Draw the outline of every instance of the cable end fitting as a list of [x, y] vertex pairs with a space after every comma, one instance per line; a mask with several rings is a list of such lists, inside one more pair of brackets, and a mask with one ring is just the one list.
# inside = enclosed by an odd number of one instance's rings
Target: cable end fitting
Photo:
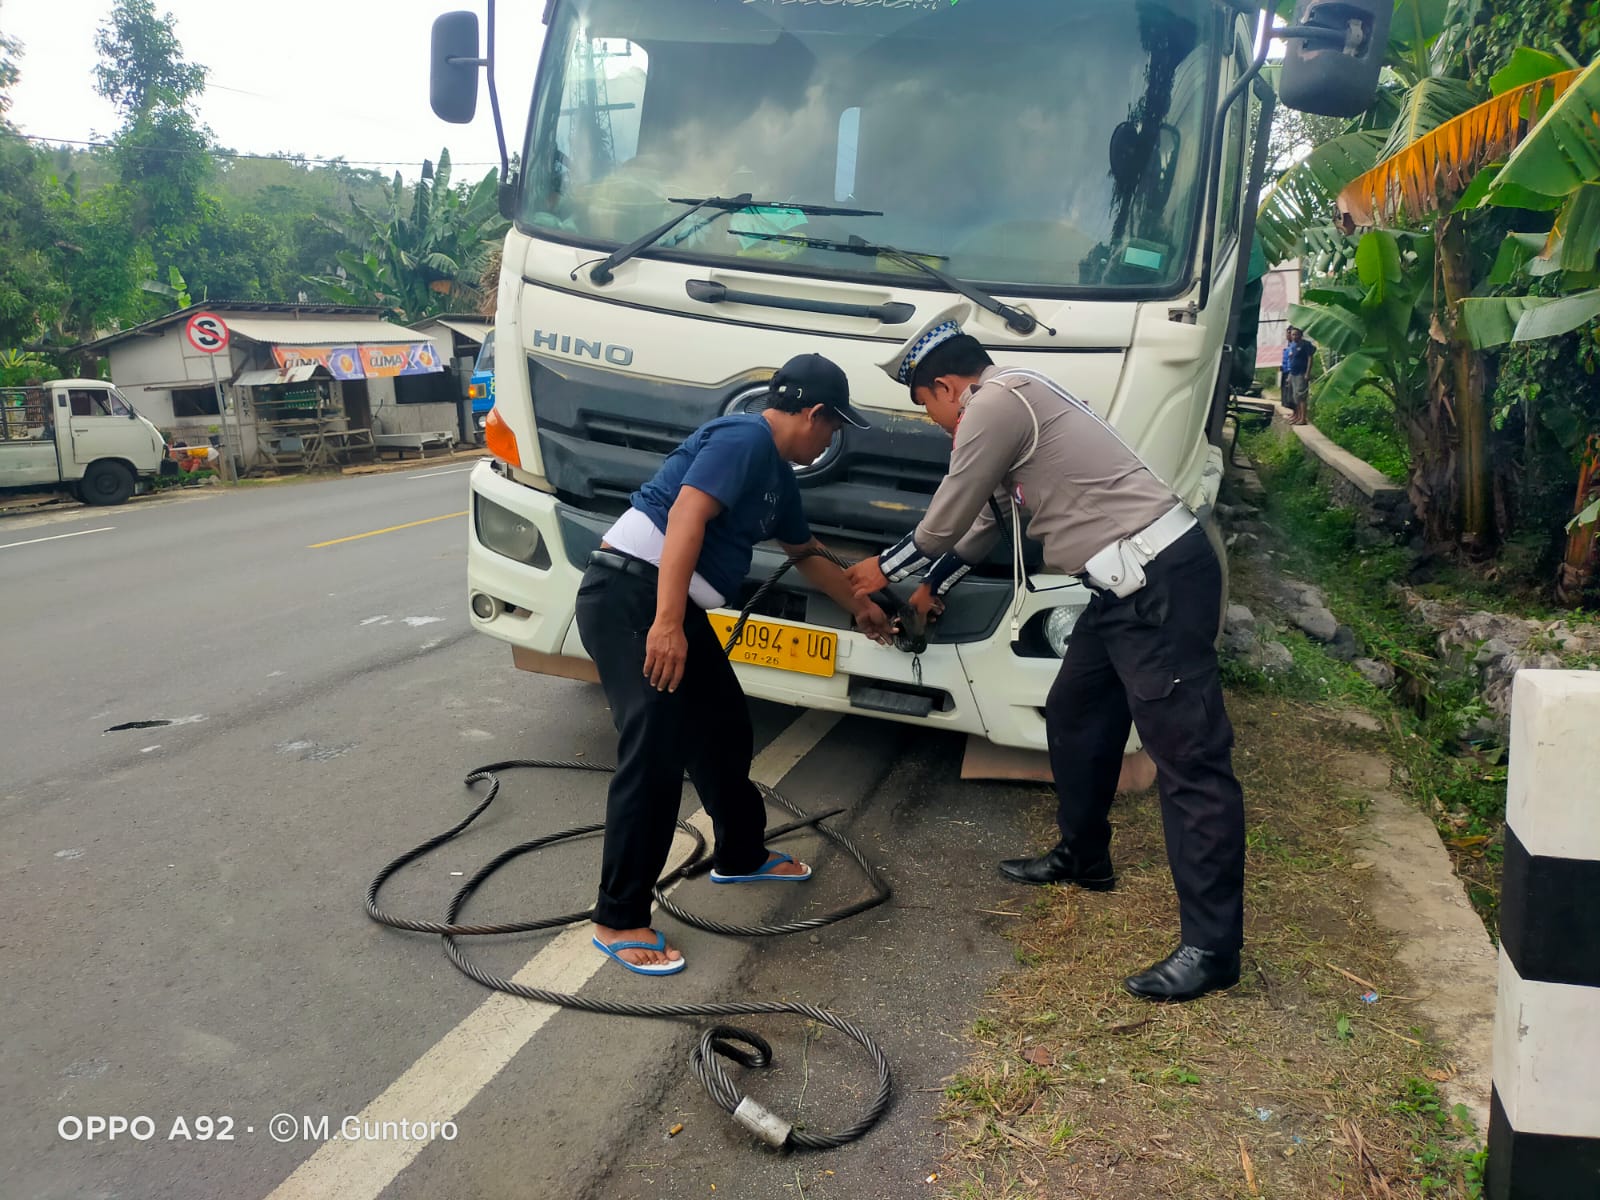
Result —
[[778, 1117], [752, 1098], [745, 1096], [732, 1114], [735, 1120], [758, 1138], [777, 1150], [787, 1146], [792, 1130], [792, 1125]]

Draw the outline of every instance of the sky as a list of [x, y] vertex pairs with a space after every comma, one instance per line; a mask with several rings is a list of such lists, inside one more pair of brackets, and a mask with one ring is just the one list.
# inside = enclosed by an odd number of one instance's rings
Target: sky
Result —
[[[472, 125], [452, 126], [432, 115], [428, 100], [429, 42], [433, 18], [450, 7], [485, 11], [484, 0], [276, 0], [258, 4], [235, 0], [156, 0], [156, 11], [171, 14], [185, 57], [211, 69], [199, 112], [222, 148], [261, 154], [284, 152], [381, 164], [375, 168], [416, 178], [425, 159], [435, 160], [445, 146], [462, 172], [479, 174], [499, 159], [486, 86], [480, 89], [478, 113]], [[0, 30], [24, 43], [10, 117], [23, 133], [52, 139], [99, 140], [116, 131], [116, 113], [93, 89], [95, 30], [111, 11], [111, 0], [0, 0]], [[542, 30], [543, 0], [499, 0], [497, 80], [509, 147], [514, 153], [523, 138]]]

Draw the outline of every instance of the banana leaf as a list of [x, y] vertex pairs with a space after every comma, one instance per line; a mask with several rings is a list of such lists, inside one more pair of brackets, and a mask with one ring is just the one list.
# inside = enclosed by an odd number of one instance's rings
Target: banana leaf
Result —
[[1491, 94], [1496, 96], [1546, 77], [1567, 71], [1574, 65], [1555, 55], [1526, 47], [1520, 47], [1514, 50], [1506, 66], [1491, 77], [1490, 84]]
[[1578, 328], [1600, 317], [1600, 288], [1558, 298], [1529, 296], [1470, 298], [1462, 301], [1458, 307], [1458, 316], [1475, 348], [1481, 350], [1513, 342], [1527, 342], [1560, 335]]
[[1421, 80], [1406, 92], [1399, 112], [1389, 128], [1387, 141], [1379, 156], [1379, 162], [1390, 158], [1416, 143], [1427, 134], [1476, 106], [1482, 98], [1478, 91], [1468, 82], [1454, 78], [1430, 76]]
[[1258, 210], [1257, 234], [1273, 266], [1300, 253], [1302, 236], [1309, 226], [1324, 224], [1332, 215], [1334, 199], [1343, 187], [1375, 163], [1384, 134], [1374, 131], [1362, 131], [1338, 136], [1316, 148], [1311, 154], [1284, 173], [1264, 194]]
[[1503, 286], [1509, 284], [1520, 274], [1525, 271], [1529, 262], [1534, 259], [1543, 251], [1546, 241], [1544, 235], [1512, 233], [1503, 240], [1486, 282], [1494, 286]]
[[[1579, 73], [1570, 71], [1515, 88], [1482, 103], [1459, 109], [1447, 120], [1422, 130], [1426, 122], [1468, 96], [1464, 85], [1442, 86], [1452, 81], [1426, 81], [1414, 88], [1401, 121], [1397, 122], [1376, 165], [1350, 181], [1339, 196], [1339, 205], [1361, 225], [1386, 223], [1402, 212], [1416, 218], [1438, 212], [1446, 199], [1468, 191], [1477, 173], [1512, 151], [1527, 129], [1526, 113], [1538, 111], [1576, 84]], [[1488, 200], [1504, 184], [1514, 153], [1489, 187]], [[1408, 141], [1408, 132], [1422, 131]]]
[[1320, 377], [1314, 388], [1314, 397], [1323, 401], [1348, 398], [1366, 381], [1378, 375], [1378, 360], [1372, 355], [1363, 351], [1351, 354], [1341, 359], [1335, 367]]
[[1354, 354], [1367, 342], [1368, 332], [1366, 323], [1359, 314], [1339, 306], [1301, 303], [1289, 305], [1289, 323], [1302, 330], [1305, 336], [1320, 347], [1342, 357]]
[[1505, 204], [1511, 199], [1505, 192], [1514, 187], [1552, 197], [1566, 197], [1588, 183], [1600, 181], [1600, 59], [1594, 61], [1574, 78], [1512, 153], [1488, 194], [1489, 204]]
[[[1600, 252], [1600, 181], [1588, 183], [1576, 190], [1558, 217], [1552, 233], [1552, 246], [1548, 256], [1564, 270], [1583, 272], [1594, 271]], [[1554, 248], [1559, 239], [1559, 252]]]
[[1357, 248], [1356, 261], [1359, 280], [1368, 290], [1362, 304], [1364, 308], [1378, 308], [1395, 295], [1395, 286], [1403, 281], [1400, 247], [1397, 238], [1387, 230], [1374, 230], [1363, 236]]

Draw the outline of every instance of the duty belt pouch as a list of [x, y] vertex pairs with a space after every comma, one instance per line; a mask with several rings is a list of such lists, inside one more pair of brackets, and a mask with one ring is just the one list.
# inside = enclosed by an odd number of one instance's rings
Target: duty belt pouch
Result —
[[1091, 584], [1120, 598], [1128, 596], [1141, 589], [1147, 583], [1143, 565], [1150, 560], [1140, 552], [1130, 539], [1122, 539], [1111, 544], [1087, 560], [1084, 571]]

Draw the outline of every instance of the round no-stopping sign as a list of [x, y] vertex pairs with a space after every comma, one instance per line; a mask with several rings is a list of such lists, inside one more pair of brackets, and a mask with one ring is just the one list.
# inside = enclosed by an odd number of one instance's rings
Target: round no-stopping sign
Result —
[[224, 321], [218, 315], [208, 312], [200, 312], [191, 317], [187, 323], [185, 331], [190, 344], [202, 353], [215, 354], [226, 348], [230, 339], [230, 333]]

